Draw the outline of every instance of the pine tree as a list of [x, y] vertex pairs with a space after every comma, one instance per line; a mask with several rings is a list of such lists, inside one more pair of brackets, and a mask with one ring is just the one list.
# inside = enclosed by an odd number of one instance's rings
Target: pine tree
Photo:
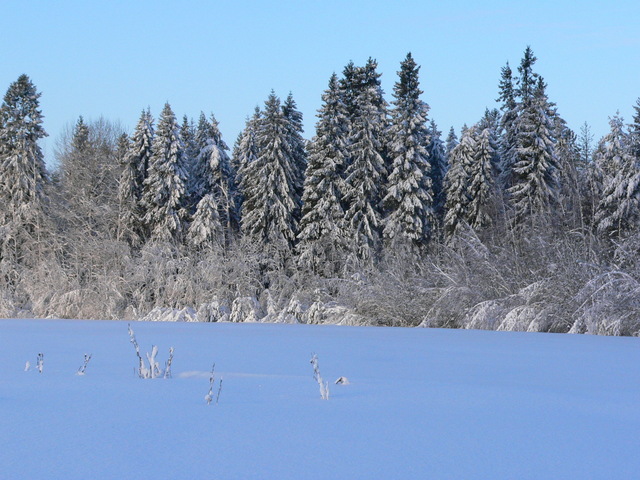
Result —
[[355, 92], [353, 111], [349, 124], [350, 128], [348, 141], [349, 151], [349, 163], [346, 168], [344, 198], [346, 206], [345, 221], [345, 228], [352, 236], [350, 244], [353, 256], [358, 259], [369, 262], [373, 261], [378, 250], [380, 242], [382, 185], [386, 183], [387, 169], [385, 160], [387, 119], [386, 106], [379, 80], [380, 75], [376, 71], [377, 63], [370, 58], [365, 67], [357, 68], [354, 75], [353, 84], [346, 90]]
[[419, 69], [410, 53], [402, 63], [399, 78], [394, 87], [394, 108], [391, 113], [391, 126], [389, 131], [390, 153], [393, 158], [392, 170], [388, 178], [386, 195], [383, 200], [387, 214], [384, 223], [383, 235], [388, 248], [393, 250], [397, 247], [408, 248], [416, 253], [425, 247], [434, 224], [432, 180], [429, 175], [430, 171], [429, 154], [426, 148], [429, 142], [427, 121], [428, 105], [419, 99], [421, 92], [418, 77]]
[[[522, 92], [521, 112], [517, 120], [517, 146], [515, 154], [515, 161], [512, 167], [514, 178], [513, 185], [508, 191], [515, 213], [515, 219], [517, 223], [532, 217], [549, 219], [551, 208], [556, 200], [558, 186], [556, 174], [558, 165], [554, 147], [555, 141], [553, 137], [553, 123], [550, 117], [550, 109], [545, 90], [546, 86], [542, 78], [536, 76], [537, 80], [535, 91], [525, 86], [524, 73], [520, 80]], [[523, 66], [519, 69], [525, 73], [528, 69]], [[529, 72], [528, 79], [533, 76]]]
[[43, 117], [39, 108], [40, 95], [27, 75], [22, 75], [9, 86], [0, 109], [0, 206], [0, 227], [3, 231], [0, 246], [0, 260], [8, 262], [9, 256], [19, 263], [25, 262], [33, 241], [38, 240], [45, 222], [46, 187], [48, 180], [43, 154], [38, 144], [39, 140], [47, 135], [42, 126]]
[[623, 131], [623, 119], [616, 115], [610, 121], [611, 131], [601, 140], [595, 155], [595, 162], [602, 179], [602, 195], [595, 214], [595, 222], [598, 234], [610, 238], [614, 238], [637, 227], [639, 222], [640, 182], [640, 172], [635, 159], [631, 152], [629, 135]]
[[337, 77], [334, 73], [330, 79], [328, 88], [322, 96], [323, 105], [318, 112], [318, 121], [316, 125], [316, 134], [309, 147], [309, 161], [306, 170], [298, 248], [300, 265], [315, 272], [330, 275], [337, 273], [341, 267], [343, 253], [345, 248], [346, 234], [342, 229], [344, 212], [342, 205], [343, 180], [340, 173], [343, 169], [347, 148], [345, 135], [348, 122], [346, 108], [343, 102]]
[[459, 225], [467, 219], [469, 203], [470, 173], [474, 159], [476, 150], [475, 139], [471, 132], [468, 128], [461, 137], [459, 144], [452, 150], [449, 161], [449, 169], [445, 178], [446, 197], [445, 208], [444, 229], [446, 234], [450, 237], [454, 235], [458, 229]]
[[180, 139], [180, 128], [168, 102], [161, 113], [152, 147], [152, 155], [149, 162], [148, 175], [144, 182], [143, 203], [145, 210], [144, 221], [150, 233], [150, 239], [158, 241], [180, 242], [182, 238], [186, 213], [185, 206], [186, 199], [185, 182], [186, 173], [183, 162], [183, 149]]
[[296, 238], [298, 226], [297, 220], [301, 204], [297, 184], [299, 176], [295, 159], [290, 156], [291, 146], [286, 143], [289, 137], [289, 124], [282, 111], [279, 98], [272, 92], [265, 103], [265, 109], [257, 125], [256, 135], [258, 158], [245, 165], [242, 178], [244, 199], [242, 215], [242, 232], [256, 244], [270, 244], [288, 249], [292, 248]]
[[142, 200], [145, 180], [147, 175], [154, 137], [153, 119], [149, 109], [142, 111], [125, 156], [123, 162], [118, 192], [119, 204], [119, 219], [118, 238], [127, 241], [133, 246], [140, 246], [146, 239], [148, 235], [143, 218], [145, 214], [144, 207]]

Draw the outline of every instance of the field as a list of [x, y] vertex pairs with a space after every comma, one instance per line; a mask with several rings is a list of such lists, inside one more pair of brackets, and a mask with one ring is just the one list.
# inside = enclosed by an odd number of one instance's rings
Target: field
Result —
[[[5, 479], [338, 479], [626, 479], [640, 478], [640, 339], [587, 336], [452, 330], [258, 324], [131, 323], [143, 356], [156, 344], [162, 368], [170, 347], [175, 347], [171, 378], [140, 379], [135, 372], [139, 364], [124, 321], [0, 320], [0, 478]], [[321, 375], [330, 383], [330, 399], [322, 400], [309, 359], [317, 353]], [[206, 402], [213, 362], [216, 376], [211, 405]], [[85, 354], [92, 354], [84, 375], [76, 375]], [[43, 353], [42, 374], [37, 371], [37, 353]], [[349, 385], [333, 384], [341, 375], [349, 379]]]

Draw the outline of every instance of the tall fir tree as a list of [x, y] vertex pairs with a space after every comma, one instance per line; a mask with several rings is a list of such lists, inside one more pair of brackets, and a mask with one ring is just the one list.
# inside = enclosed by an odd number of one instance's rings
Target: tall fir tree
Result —
[[394, 84], [394, 107], [391, 113], [391, 126], [389, 130], [389, 151], [393, 160], [391, 173], [388, 177], [385, 196], [383, 200], [386, 212], [384, 221], [383, 236], [388, 249], [394, 250], [399, 247], [418, 254], [425, 248], [435, 223], [432, 181], [430, 176], [431, 168], [427, 146], [429, 142], [429, 134], [427, 121], [428, 105], [419, 98], [423, 92], [419, 87], [419, 69], [410, 53], [402, 63], [398, 81]]
[[0, 247], [0, 261], [12, 260], [21, 263], [25, 263], [34, 243], [43, 232], [45, 221], [46, 187], [49, 182], [43, 154], [37, 142], [48, 135], [42, 126], [43, 117], [39, 107], [40, 94], [27, 75], [22, 75], [9, 86], [0, 109], [0, 205], [0, 227], [3, 231]]
[[345, 90], [353, 92], [353, 112], [350, 117], [348, 138], [349, 162], [345, 170], [345, 181], [344, 198], [346, 207], [345, 218], [345, 229], [352, 234], [350, 245], [353, 259], [373, 263], [380, 246], [382, 221], [381, 200], [383, 195], [382, 186], [386, 183], [387, 169], [386, 161], [387, 105], [384, 99], [375, 60], [370, 59], [365, 66], [355, 69], [351, 85]]
[[333, 74], [330, 79], [328, 88], [322, 95], [323, 105], [318, 112], [318, 121], [316, 125], [316, 134], [309, 146], [309, 155], [305, 178], [298, 248], [300, 265], [322, 275], [330, 276], [338, 273], [342, 266], [347, 237], [342, 220], [344, 216], [342, 201], [344, 182], [341, 176], [346, 157], [347, 147], [346, 143], [347, 115], [346, 107], [343, 101], [337, 76]]
[[460, 225], [467, 219], [469, 203], [470, 173], [476, 152], [475, 137], [468, 128], [461, 137], [460, 142], [451, 152], [449, 160], [449, 167], [445, 179], [446, 198], [445, 207], [444, 230], [448, 238], [452, 237], [457, 231]]
[[303, 132], [303, 120], [302, 113], [297, 109], [297, 105], [290, 92], [282, 106], [282, 110], [284, 117], [287, 122], [288, 137], [287, 144], [290, 150], [289, 154], [295, 163], [295, 170], [298, 176], [296, 181], [297, 195], [302, 196], [304, 181], [304, 177], [307, 166], [307, 161], [306, 142], [302, 136]]
[[473, 161], [469, 163], [468, 196], [468, 203], [464, 217], [468, 225], [475, 230], [479, 230], [491, 226], [494, 222], [497, 213], [496, 190], [496, 178], [497, 174], [496, 165], [497, 149], [494, 132], [495, 124], [480, 122], [477, 126], [470, 129], [469, 134], [473, 139], [474, 149]]
[[524, 79], [533, 77], [529, 63], [524, 62], [531, 57], [525, 54], [521, 68], [522, 75], [520, 79], [521, 91], [521, 111], [517, 120], [517, 144], [514, 163], [512, 169], [514, 178], [513, 185], [507, 190], [514, 210], [514, 218], [517, 224], [528, 219], [550, 221], [551, 209], [557, 199], [558, 182], [557, 177], [558, 166], [555, 151], [555, 140], [553, 136], [554, 125], [550, 113], [550, 108], [545, 90], [546, 86], [542, 78], [536, 75], [536, 84], [533, 90], [526, 83]]
[[246, 164], [242, 176], [244, 200], [242, 214], [242, 232], [256, 244], [270, 244], [279, 248], [292, 249], [297, 235], [298, 220], [301, 204], [298, 185], [299, 174], [296, 169], [298, 165], [290, 153], [292, 148], [287, 142], [289, 138], [289, 124], [283, 113], [279, 98], [272, 92], [265, 103], [265, 109], [258, 122], [256, 136], [258, 157]]
[[448, 134], [446, 140], [445, 147], [445, 151], [447, 159], [449, 159], [450, 155], [453, 150], [459, 143], [458, 137], [453, 126], [451, 126]]
[[622, 118], [617, 115], [610, 119], [611, 130], [601, 141], [595, 154], [595, 160], [596, 166], [602, 179], [602, 195], [595, 214], [595, 224], [598, 233], [604, 237], [611, 238], [616, 238], [638, 227], [640, 214], [639, 210], [640, 200], [640, 171], [636, 160], [631, 151], [631, 144], [629, 136], [624, 130]]
[[166, 103], [159, 119], [152, 147], [152, 154], [149, 162], [148, 175], [144, 182], [143, 203], [145, 210], [144, 221], [150, 234], [150, 239], [156, 241], [164, 241], [176, 244], [182, 241], [186, 213], [186, 194], [185, 181], [186, 173], [183, 161], [183, 148], [180, 138], [180, 128], [170, 105]]
[[247, 180], [247, 171], [252, 163], [256, 161], [258, 157], [257, 131], [262, 113], [260, 109], [256, 106], [252, 117], [247, 118], [244, 129], [239, 135], [234, 146], [234, 150], [231, 162], [232, 168], [235, 173], [235, 177], [238, 188], [236, 199], [238, 211], [241, 212], [245, 196], [245, 190], [249, 189], [251, 179]]
[[[444, 181], [448, 167], [446, 148], [441, 139], [441, 133], [438, 129], [434, 120], [431, 119], [429, 129], [429, 142], [427, 146], [427, 151], [429, 155], [430, 171], [430, 175], [432, 186], [434, 203], [433, 207], [437, 226], [441, 223], [444, 213], [444, 205], [446, 197], [444, 185]], [[453, 134], [455, 138], [455, 133], [452, 129]]]
[[515, 162], [516, 155], [517, 141], [516, 124], [518, 116], [518, 107], [513, 82], [513, 73], [507, 61], [507, 65], [501, 69], [501, 80], [499, 86], [500, 94], [498, 100], [501, 104], [502, 115], [500, 121], [499, 138], [500, 178], [500, 184], [502, 189], [506, 191], [513, 186], [514, 180], [513, 166]]
[[639, 163], [640, 161], [640, 96], [633, 107], [635, 112], [632, 118], [633, 120], [629, 127], [629, 131], [631, 152], [636, 158]]
[[222, 223], [219, 214], [220, 209], [218, 205], [214, 194], [210, 193], [204, 196], [199, 202], [186, 234], [186, 245], [199, 251], [205, 251], [217, 248], [221, 248], [225, 246], [225, 228]]
[[237, 230], [239, 221], [235, 196], [236, 188], [227, 145], [223, 140], [213, 113], [208, 121], [201, 113], [196, 137], [199, 151], [194, 166], [193, 173], [196, 180], [193, 200], [198, 204], [207, 195], [212, 195], [218, 210], [218, 218], [224, 227], [225, 236], [222, 240], [222, 244], [229, 244], [233, 233]]
[[118, 239], [125, 240], [136, 247], [141, 245], [149, 237], [143, 218], [145, 214], [144, 205], [142, 201], [145, 180], [147, 175], [154, 137], [153, 118], [149, 109], [143, 110], [132, 137], [123, 162], [118, 192], [119, 208]]

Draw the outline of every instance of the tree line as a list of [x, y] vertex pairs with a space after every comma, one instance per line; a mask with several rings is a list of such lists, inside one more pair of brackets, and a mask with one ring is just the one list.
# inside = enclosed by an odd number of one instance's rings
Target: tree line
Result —
[[179, 121], [167, 102], [157, 121], [146, 108], [131, 135], [109, 120], [86, 122], [82, 117], [59, 139], [56, 151], [57, 167], [48, 173], [38, 142], [44, 136], [38, 91], [25, 74], [8, 88], [0, 114], [0, 315], [99, 318], [182, 318], [202, 320], [327, 322], [382, 325], [431, 326], [635, 335], [640, 331], [637, 258], [640, 187], [640, 98], [631, 125], [617, 115], [610, 119], [611, 131], [596, 143], [586, 122], [578, 135], [569, 128], [547, 95], [545, 79], [534, 70], [536, 58], [528, 46], [515, 73], [508, 64], [501, 69], [498, 90], [499, 109], [488, 109], [477, 122], [443, 138], [421, 95], [418, 66], [410, 53], [401, 63], [390, 103], [385, 100], [375, 59], [360, 67], [350, 62], [339, 76], [333, 73], [323, 94], [313, 138], [304, 140], [301, 115], [291, 94], [283, 101], [274, 93], [248, 118], [231, 151], [223, 139], [214, 115]]

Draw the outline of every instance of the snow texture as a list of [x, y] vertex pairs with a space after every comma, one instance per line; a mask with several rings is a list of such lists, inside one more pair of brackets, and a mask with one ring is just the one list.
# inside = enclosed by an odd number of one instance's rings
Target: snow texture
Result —
[[[637, 434], [640, 427], [640, 352], [638, 338], [454, 330], [227, 323], [132, 323], [142, 353], [150, 352], [152, 344], [159, 345], [163, 360], [169, 345], [174, 345], [173, 378], [139, 379], [135, 373], [137, 357], [129, 341], [126, 323], [116, 321], [0, 320], [0, 429], [4, 442], [0, 452], [1, 478], [18, 479], [154, 478], [279, 479], [410, 478], [635, 479], [640, 469]], [[322, 372], [328, 378], [348, 377], [351, 385], [332, 388], [330, 400], [322, 401], [308, 361], [314, 351], [322, 359]], [[25, 360], [34, 360], [40, 351], [47, 362], [42, 374], [24, 371]], [[215, 379], [225, 378], [219, 402], [215, 404], [220, 388], [210, 388], [211, 366], [215, 361]], [[91, 364], [83, 377], [75, 374], [86, 352], [92, 352]], [[204, 399], [209, 389], [213, 400], [209, 406]]]

